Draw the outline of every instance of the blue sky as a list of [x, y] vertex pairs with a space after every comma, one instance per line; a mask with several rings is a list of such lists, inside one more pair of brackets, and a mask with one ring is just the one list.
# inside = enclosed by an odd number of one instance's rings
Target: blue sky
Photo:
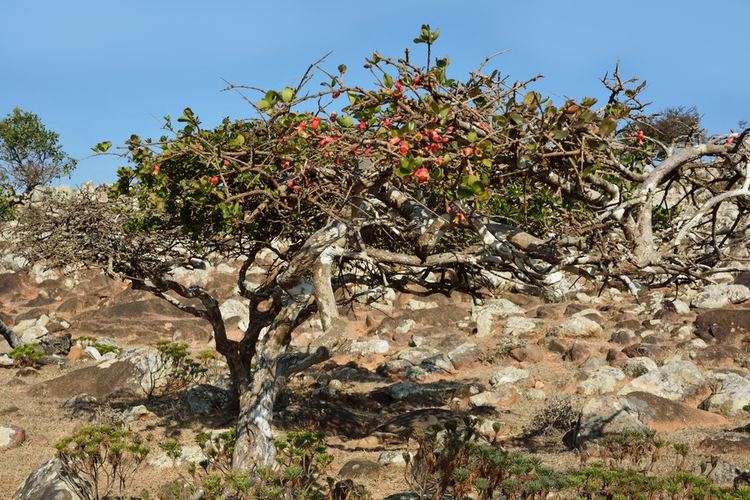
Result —
[[[698, 106], [711, 133], [725, 133], [742, 119], [750, 119], [750, 66], [746, 59], [749, 0], [702, 1], [694, 0], [632, 0], [625, 2], [585, 0], [464, 1], [380, 0], [376, 2], [287, 0], [257, 2], [229, 0], [97, 0], [2, 0], [0, 7], [0, 115], [5, 116], [15, 105], [39, 114], [48, 127], [58, 132], [67, 152], [78, 159], [89, 154], [91, 145], [106, 139], [120, 145], [131, 134], [159, 137], [162, 115], [179, 116], [184, 106], [191, 106], [207, 126], [217, 124], [223, 116], [247, 117], [252, 111], [233, 93], [222, 92], [223, 80], [279, 89], [296, 81], [309, 63], [333, 49], [330, 66], [347, 63], [351, 78], [360, 74], [362, 59], [374, 50], [387, 54], [401, 54], [425, 22], [442, 30], [434, 53], [451, 55], [453, 77], [461, 78], [490, 52], [512, 49], [495, 61], [497, 67], [513, 79], [523, 79], [542, 72], [546, 78], [534, 88], [553, 97], [603, 96], [599, 80], [620, 59], [622, 75], [637, 75], [650, 83], [645, 95], [654, 105], [653, 110], [680, 104]], [[121, 161], [113, 157], [83, 160], [69, 183], [111, 182]], [[416, 48], [414, 58], [424, 53]]]

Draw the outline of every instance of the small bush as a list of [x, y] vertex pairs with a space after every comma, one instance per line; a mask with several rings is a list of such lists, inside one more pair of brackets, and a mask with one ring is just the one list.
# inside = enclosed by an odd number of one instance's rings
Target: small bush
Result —
[[566, 433], [576, 427], [580, 418], [581, 410], [570, 397], [551, 398], [541, 410], [534, 415], [530, 423], [524, 427], [524, 435], [529, 436], [547, 435], [554, 432]]
[[151, 449], [144, 445], [144, 440], [140, 435], [112, 426], [105, 425], [93, 427], [85, 427], [72, 436], [65, 438], [56, 444], [57, 456], [65, 466], [91, 482], [96, 499], [104, 498], [116, 487], [121, 496], [124, 492], [128, 481], [145, 460]]
[[38, 366], [44, 354], [43, 350], [36, 344], [23, 344], [10, 351], [9, 355], [16, 363], [22, 367], [33, 367]]
[[150, 381], [144, 388], [147, 398], [152, 398], [158, 386], [162, 392], [167, 393], [183, 389], [191, 384], [199, 382], [204, 379], [208, 371], [205, 361], [197, 361], [190, 356], [187, 344], [166, 340], [156, 342], [157, 357], [154, 364], [149, 368]]

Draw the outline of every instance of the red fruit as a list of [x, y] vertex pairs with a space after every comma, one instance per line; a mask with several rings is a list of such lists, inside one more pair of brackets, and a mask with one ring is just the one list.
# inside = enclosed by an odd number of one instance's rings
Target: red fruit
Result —
[[390, 127], [393, 125], [391, 121], [388, 119], [386, 118], [382, 120], [382, 125], [385, 127]]
[[160, 167], [158, 164], [154, 166], [153, 171], [153, 175], [158, 175], [160, 171]]
[[415, 76], [413, 80], [413, 82], [415, 85], [419, 83], [421, 79], [420, 76]]
[[331, 112], [329, 116], [330, 116], [330, 120], [334, 121], [337, 117], [337, 113], [335, 112]]
[[734, 137], [729, 137], [728, 139], [727, 137], [726, 144], [729, 145], [730, 145], [734, 143]]
[[400, 81], [396, 81], [394, 84], [394, 88], [395, 87], [397, 92], [402, 92], [403, 90], [403, 86], [401, 82]]
[[428, 146], [428, 150], [433, 153], [434, 153], [440, 150], [441, 149], [441, 145], [438, 143], [432, 143]]
[[333, 92], [332, 97], [333, 99], [337, 99], [340, 95], [340, 92], [336, 91], [337, 92]]
[[440, 156], [442, 157], [436, 157], [434, 161], [437, 166], [442, 165], [444, 162], [444, 157]]
[[417, 182], [420, 183], [424, 183], [428, 181], [429, 179], [429, 172], [427, 168], [425, 167], [421, 167], [415, 171], [413, 175]]
[[301, 131], [305, 129], [307, 125], [307, 123], [306, 121], [302, 121], [297, 127], [297, 130]]
[[225, 159], [224, 158], [223, 163], [225, 166], [229, 166], [230, 165], [230, 161], [227, 159]]
[[316, 117], [313, 118], [311, 122], [311, 126], [312, 130], [318, 130], [321, 120], [321, 118], [316, 116]]
[[463, 212], [459, 211], [454, 218], [453, 221], [456, 224], [463, 223], [466, 219], [465, 214], [464, 216]]
[[290, 160], [286, 159], [282, 159], [284, 160], [281, 160], [280, 164], [282, 168], [286, 169], [290, 167]]
[[389, 139], [389, 144], [391, 145], [395, 145], [399, 143], [400, 139], [399, 137], [391, 137], [393, 138]]
[[409, 141], [404, 140], [403, 142], [402, 140], [399, 146], [399, 153], [402, 157], [406, 155], [408, 151], [410, 146], [408, 142]]
[[371, 148], [366, 148], [364, 151], [364, 155], [367, 156], [371, 156], [373, 152], [373, 149]]
[[358, 125], [358, 128], [362, 130], [366, 128], [367, 126], [368, 125], [364, 122], [360, 122]]
[[300, 186], [296, 184], [295, 183], [293, 179], [289, 179], [287, 182], [287, 187], [293, 191], [297, 192], [300, 188]]
[[333, 142], [334, 142], [335, 138], [330, 136], [325, 136], [327, 137], [323, 137], [320, 142], [320, 145], [324, 147]]
[[213, 176], [208, 179], [209, 183], [213, 184], [214, 185], [218, 185], [219, 183], [219, 177], [217, 176]]
[[637, 136], [637, 140], [638, 144], [643, 144], [645, 136], [644, 132], [641, 130], [639, 130]]

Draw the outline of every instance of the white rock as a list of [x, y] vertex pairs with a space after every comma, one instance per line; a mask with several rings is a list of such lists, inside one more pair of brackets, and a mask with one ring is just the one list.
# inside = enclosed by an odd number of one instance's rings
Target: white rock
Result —
[[605, 394], [613, 392], [618, 382], [625, 378], [623, 371], [617, 368], [608, 366], [602, 366], [587, 372], [587, 378], [578, 384], [578, 391], [585, 395]]
[[536, 324], [532, 319], [520, 316], [512, 316], [506, 319], [504, 330], [504, 334], [509, 335], [516, 336], [533, 332], [537, 329]]
[[714, 284], [705, 287], [692, 301], [691, 305], [696, 308], [702, 308], [707, 309], [724, 307], [728, 305], [743, 302], [750, 299], [750, 289], [743, 285]]
[[486, 337], [491, 335], [493, 330], [494, 322], [497, 318], [506, 318], [510, 316], [517, 316], [523, 314], [523, 310], [518, 306], [509, 300], [500, 298], [487, 300], [484, 305], [474, 305], [472, 312], [472, 319], [476, 320], [477, 328], [477, 337]]
[[529, 378], [529, 372], [526, 370], [517, 368], [510, 366], [512, 367], [507, 367], [501, 370], [492, 376], [489, 383], [494, 386], [507, 384], [511, 384]]

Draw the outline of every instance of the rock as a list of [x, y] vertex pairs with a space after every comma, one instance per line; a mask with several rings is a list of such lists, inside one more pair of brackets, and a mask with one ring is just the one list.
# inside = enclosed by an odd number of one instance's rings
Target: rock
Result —
[[743, 409], [746, 405], [750, 405], [750, 378], [743, 377], [734, 373], [727, 373], [721, 384], [719, 389], [705, 401], [701, 405], [702, 408], [709, 411], [723, 414], [736, 416], [746, 414]]
[[99, 401], [94, 397], [88, 394], [82, 393], [84, 394], [79, 394], [70, 398], [63, 404], [63, 408], [68, 409], [73, 417], [79, 418], [84, 417], [90, 418], [96, 411], [99, 405]]
[[3, 353], [1, 354], [0, 355], [0, 366], [9, 367], [10, 367], [14, 366], [14, 362], [12, 358], [10, 358], [7, 354]]
[[58, 377], [39, 384], [33, 387], [32, 391], [46, 391], [49, 397], [67, 399], [82, 393], [86, 393], [98, 399], [103, 400], [115, 395], [129, 394], [136, 396], [142, 396], [151, 392], [156, 388], [164, 387], [169, 379], [170, 368], [163, 360], [156, 349], [150, 348], [142, 348], [124, 352], [115, 360], [104, 360], [94, 365], [71, 371]]
[[694, 323], [695, 329], [695, 334], [706, 342], [715, 342], [722, 345], [730, 345], [736, 347], [740, 347], [742, 341], [750, 336], [750, 308], [745, 308], [741, 309], [716, 309], [702, 312], [697, 317]]
[[587, 396], [597, 394], [605, 394], [613, 392], [619, 381], [625, 379], [625, 375], [621, 369], [608, 366], [601, 366], [586, 373], [587, 378], [578, 384], [578, 392]]
[[208, 384], [200, 384], [188, 389], [185, 394], [185, 402], [192, 413], [199, 414], [208, 414], [220, 411], [225, 411], [229, 410], [232, 404], [232, 392], [226, 389]]
[[230, 299], [223, 302], [220, 307], [222, 318], [226, 321], [236, 318], [239, 322], [239, 328], [244, 331], [247, 327], [247, 322], [249, 318], [249, 309], [247, 305], [241, 301], [236, 299]]
[[29, 475], [24, 482], [16, 491], [13, 497], [14, 500], [28, 500], [32, 499], [45, 500], [89, 500], [94, 498], [93, 490], [90, 484], [71, 470], [65, 467], [59, 459], [53, 458], [42, 465]]
[[627, 346], [639, 343], [641, 338], [631, 330], [627, 329], [621, 328], [615, 331], [610, 338], [610, 342], [624, 346]]
[[145, 405], [137, 405], [126, 410], [122, 412], [122, 417], [123, 421], [128, 422], [133, 422], [155, 415], [147, 409]]
[[25, 441], [26, 437], [25, 430], [14, 425], [8, 426], [0, 426], [0, 450], [3, 450], [17, 447]]
[[438, 349], [424, 345], [422, 346], [414, 347], [400, 351], [396, 356], [396, 360], [402, 360], [407, 361], [413, 365], [418, 365], [425, 359], [442, 354]]
[[587, 345], [577, 341], [574, 341], [570, 348], [566, 351], [564, 355], [564, 359], [572, 361], [576, 363], [582, 363], [588, 360], [593, 354], [591, 350]]
[[721, 308], [731, 304], [736, 304], [750, 299], [750, 289], [743, 285], [712, 284], [707, 286], [697, 295], [693, 299], [691, 303], [692, 307], [706, 309], [712, 309]]
[[747, 432], [722, 431], [703, 440], [699, 445], [699, 449], [707, 453], [714, 454], [728, 454], [750, 456], [750, 428]]
[[541, 362], [544, 358], [544, 353], [541, 347], [535, 344], [530, 344], [523, 347], [520, 347], [510, 350], [509, 355], [515, 360], [520, 362], [524, 361], [533, 362], [531, 363]]
[[406, 400], [416, 396], [424, 395], [424, 390], [420, 385], [410, 381], [404, 381], [402, 382], [398, 382], [391, 385], [386, 388], [386, 393], [395, 400]]
[[96, 347], [90, 345], [85, 347], [84, 352], [92, 359], [96, 361], [100, 361], [102, 358], [102, 356]]
[[623, 372], [632, 377], [638, 377], [654, 370], [658, 369], [657, 364], [649, 358], [645, 357], [635, 357], [627, 359], [623, 366]]
[[602, 327], [596, 322], [584, 316], [574, 316], [551, 330], [548, 335], [567, 338], [583, 338], [600, 337], [603, 332]]
[[420, 500], [424, 497], [416, 493], [412, 492], [404, 492], [402, 493], [398, 493], [390, 495], [384, 498], [384, 500]]
[[67, 355], [67, 359], [70, 361], [78, 361], [83, 359], [87, 359], [89, 357], [85, 350], [83, 346], [77, 345], [73, 345]]
[[469, 400], [470, 405], [474, 408], [487, 406], [503, 408], [508, 408], [516, 402], [518, 398], [518, 394], [512, 387], [502, 386], [494, 391], [489, 391], [481, 392], [470, 397]]
[[[406, 466], [406, 461], [404, 455], [406, 452], [395, 450], [389, 450], [381, 453], [378, 458], [378, 463], [383, 466], [387, 466], [391, 465], [398, 466]], [[413, 452], [409, 452], [412, 458], [414, 454]]]
[[424, 359], [419, 366], [423, 369], [432, 374], [449, 373], [454, 373], [455, 369], [450, 360], [447, 356], [443, 354]]
[[377, 338], [372, 339], [354, 340], [349, 344], [348, 352], [352, 354], [364, 355], [373, 354], [386, 354], [390, 349], [389, 341]]
[[381, 466], [379, 463], [364, 459], [353, 459], [346, 462], [341, 468], [338, 473], [338, 477], [352, 479], [375, 478], [381, 474]]
[[165, 452], [152, 456], [146, 460], [149, 465], [158, 469], [167, 469], [184, 464], [193, 463], [197, 464], [203, 461], [208, 460], [198, 445], [187, 445], [182, 447], [182, 452], [180, 456], [174, 459]]
[[399, 323], [393, 331], [392, 339], [396, 340], [396, 338], [404, 336], [416, 326], [416, 322], [412, 319], [404, 319]]
[[513, 367], [506, 367], [492, 376], [489, 383], [494, 386], [509, 384], [513, 384], [519, 381], [529, 378], [529, 371]]
[[727, 486], [734, 486], [736, 481], [748, 472], [743, 471], [734, 465], [721, 461], [719, 461], [714, 467], [709, 463], [704, 463], [693, 468], [692, 473], [696, 475], [705, 477], [715, 484]]
[[466, 342], [456, 347], [447, 353], [447, 355], [455, 369], [459, 369], [470, 365], [478, 360], [482, 352], [482, 350], [475, 344], [470, 342]]
[[618, 394], [623, 395], [633, 392], [646, 392], [672, 400], [683, 401], [700, 396], [706, 389], [706, 382], [699, 367], [689, 361], [673, 360], [660, 367], [634, 379], [620, 390]]
[[608, 395], [590, 399], [583, 407], [576, 434], [576, 439], [579, 444], [609, 435], [627, 432], [639, 432], [649, 429], [659, 432], [669, 432], [677, 430], [728, 425], [726, 419], [718, 415], [693, 408], [687, 405], [644, 392], [635, 392], [622, 396]]
[[48, 355], [61, 355], [63, 356], [68, 354], [71, 348], [72, 342], [72, 337], [70, 333], [65, 333], [60, 335], [55, 335], [49, 334], [44, 336], [39, 339], [39, 344], [43, 351]]
[[537, 327], [534, 321], [525, 317], [519, 316], [512, 316], [507, 319], [503, 330], [505, 335], [518, 336], [534, 332]]
[[472, 318], [476, 322], [477, 328], [477, 337], [487, 337], [493, 334], [494, 321], [498, 318], [506, 318], [510, 316], [515, 316], [523, 314], [523, 310], [512, 302], [506, 299], [498, 298], [500, 299], [489, 299], [482, 305], [475, 305], [472, 310]]

